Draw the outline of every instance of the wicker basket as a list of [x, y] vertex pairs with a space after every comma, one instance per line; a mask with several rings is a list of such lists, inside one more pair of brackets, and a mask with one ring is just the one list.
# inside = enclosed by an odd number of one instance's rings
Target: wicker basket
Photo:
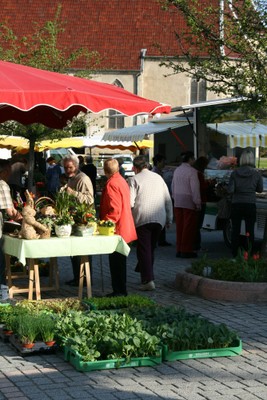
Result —
[[49, 197], [46, 197], [45, 196], [38, 198], [35, 202], [35, 206], [34, 206], [36, 210], [40, 210], [42, 208], [46, 206], [54, 206], [55, 202], [54, 200]]

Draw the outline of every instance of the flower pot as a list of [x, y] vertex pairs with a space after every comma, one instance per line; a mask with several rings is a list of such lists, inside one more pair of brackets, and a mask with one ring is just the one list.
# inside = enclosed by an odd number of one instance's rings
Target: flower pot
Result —
[[45, 344], [50, 347], [51, 347], [57, 342], [53, 340], [49, 341], [46, 341]]
[[29, 349], [33, 348], [35, 344], [33, 343], [22, 343], [22, 347], [28, 349]]
[[4, 335], [9, 336], [13, 334], [13, 331], [12, 330], [4, 329], [3, 333], [4, 331]]
[[106, 236], [114, 235], [115, 231], [115, 227], [114, 226], [112, 227], [102, 226], [98, 225], [98, 231], [100, 235], [108, 235]]
[[72, 231], [72, 225], [70, 224], [68, 225], [55, 225], [55, 231], [56, 235], [60, 238], [65, 238], [70, 236]]
[[96, 229], [96, 226], [93, 222], [92, 224], [84, 225], [76, 225], [75, 228], [75, 236], [77, 236], [88, 237], [93, 235]]

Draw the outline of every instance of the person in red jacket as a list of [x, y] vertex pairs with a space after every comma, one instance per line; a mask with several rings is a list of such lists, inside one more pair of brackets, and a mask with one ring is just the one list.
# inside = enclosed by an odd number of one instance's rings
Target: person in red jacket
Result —
[[[107, 181], [102, 193], [100, 201], [100, 220], [112, 220], [116, 225], [116, 234], [120, 235], [125, 241], [127, 244], [137, 239], [135, 227], [130, 204], [130, 192], [129, 187], [125, 179], [121, 175], [119, 171], [119, 164], [117, 160], [110, 158], [105, 161], [104, 166], [104, 171]], [[116, 252], [109, 255], [109, 261], [113, 293], [106, 295], [110, 297], [115, 296], [123, 296], [127, 295], [127, 285], [126, 256]]]

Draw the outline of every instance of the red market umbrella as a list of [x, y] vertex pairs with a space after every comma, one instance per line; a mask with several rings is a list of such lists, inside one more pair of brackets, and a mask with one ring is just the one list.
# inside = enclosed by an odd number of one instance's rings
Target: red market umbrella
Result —
[[14, 120], [25, 125], [33, 123], [40, 123], [52, 128], [62, 128], [75, 116], [81, 111], [85, 112], [90, 111], [94, 113], [98, 113], [108, 109], [112, 109], [128, 116], [132, 116], [140, 114], [170, 113], [171, 106], [140, 97], [114, 85], [98, 82], [91, 80], [43, 70], [3, 61], [0, 61], [0, 123], [10, 120]]

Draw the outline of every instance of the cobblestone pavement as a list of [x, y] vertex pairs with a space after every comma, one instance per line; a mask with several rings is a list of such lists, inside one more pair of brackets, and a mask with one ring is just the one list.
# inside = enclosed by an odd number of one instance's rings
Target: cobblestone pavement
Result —
[[[130, 400], [153, 400], [160, 399], [179, 400], [246, 400], [267, 399], [267, 304], [237, 304], [224, 302], [208, 301], [179, 293], [173, 286], [176, 272], [189, 265], [190, 260], [175, 259], [175, 237], [173, 229], [166, 235], [173, 245], [169, 247], [161, 247], [156, 250], [155, 275], [156, 291], [145, 293], [161, 304], [183, 306], [187, 311], [198, 313], [216, 323], [223, 322], [238, 332], [243, 342], [243, 351], [241, 356], [167, 362], [155, 367], [130, 368], [82, 373], [77, 371], [68, 363], [64, 361], [62, 353], [22, 357], [9, 345], [0, 341], [0, 399], [33, 400], [44, 400], [53, 399], [60, 400], [83, 399]], [[94, 256], [93, 261], [93, 295], [107, 294], [111, 291], [107, 257], [102, 256], [102, 274], [101, 272], [100, 257]], [[222, 243], [222, 233], [204, 233], [203, 246], [207, 247], [211, 256], [230, 256], [230, 251]], [[72, 277], [68, 259], [59, 259], [61, 288], [60, 296], [76, 296], [77, 290], [70, 290], [63, 282]], [[129, 293], [138, 293], [139, 275], [134, 270], [136, 259], [134, 247], [128, 261]]]

